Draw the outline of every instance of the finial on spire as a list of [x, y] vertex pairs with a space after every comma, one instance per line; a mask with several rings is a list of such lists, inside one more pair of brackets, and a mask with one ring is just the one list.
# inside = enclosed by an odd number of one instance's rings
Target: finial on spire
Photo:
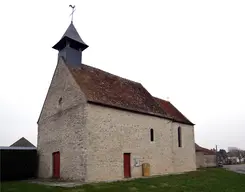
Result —
[[72, 13], [70, 14], [71, 18], [71, 23], [73, 23], [73, 15], [75, 11], [75, 5], [71, 6], [73, 5], [70, 5], [68, 6], [72, 8]]

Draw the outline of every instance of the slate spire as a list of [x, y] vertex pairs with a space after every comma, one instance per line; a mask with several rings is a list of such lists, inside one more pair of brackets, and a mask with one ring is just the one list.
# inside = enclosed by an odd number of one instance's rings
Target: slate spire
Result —
[[59, 57], [63, 57], [66, 61], [66, 63], [75, 66], [80, 65], [82, 60], [82, 51], [84, 51], [88, 46], [81, 38], [74, 25], [72, 21], [62, 37], [52, 48], [53, 48], [59, 51]]
[[66, 31], [62, 37], [59, 42], [54, 45], [53, 48], [59, 51], [64, 48], [69, 42], [70, 46], [78, 50], [81, 49], [81, 51], [82, 51], [88, 47], [81, 38], [74, 25], [73, 26], [73, 22], [72, 21]]

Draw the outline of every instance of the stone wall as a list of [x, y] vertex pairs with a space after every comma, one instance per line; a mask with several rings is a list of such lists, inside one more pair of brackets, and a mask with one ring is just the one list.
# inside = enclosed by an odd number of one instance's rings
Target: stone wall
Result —
[[205, 167], [204, 157], [204, 153], [202, 152], [196, 152], [196, 167], [199, 168]]
[[[84, 95], [76, 83], [62, 59], [58, 62], [38, 123], [38, 145], [37, 147], [39, 155], [39, 177], [44, 178], [48, 178], [52, 177], [52, 152], [60, 151], [60, 168], [61, 178], [74, 180], [97, 181], [119, 180], [124, 178], [123, 159], [123, 153], [131, 153], [131, 177], [142, 177], [142, 163], [149, 163], [151, 175], [158, 175], [176, 172], [191, 171], [196, 169], [195, 159], [193, 126], [189, 126], [172, 122], [165, 119], [152, 116], [135, 113], [87, 103]], [[180, 125], [182, 129], [182, 138], [183, 146], [179, 148], [178, 144], [177, 129]], [[154, 129], [154, 141], [150, 142], [150, 129]]]
[[[157, 175], [171, 173], [175, 171], [174, 165], [178, 165], [178, 172], [195, 170], [196, 167], [195, 162], [193, 127], [187, 127], [183, 126], [183, 131], [184, 143], [184, 147], [177, 150], [173, 148], [173, 138], [172, 123], [168, 120], [156, 117], [134, 113], [100, 106], [91, 104], [88, 104], [88, 110], [87, 129], [89, 130], [89, 134], [87, 170], [87, 181], [101, 181], [123, 179], [124, 177], [123, 160], [123, 153], [131, 153], [131, 177], [142, 177], [142, 163], [150, 163], [151, 175]], [[151, 127], [154, 131], [154, 141], [150, 142], [150, 131]], [[177, 157], [181, 158], [181, 162], [177, 162]], [[177, 145], [176, 137], [174, 141]], [[135, 162], [139, 162], [139, 167]], [[173, 152], [176, 154], [174, 159]]]
[[215, 167], [216, 165], [216, 155], [204, 155], [204, 159], [205, 167]]
[[[196, 158], [195, 151], [194, 132], [194, 127], [190, 125], [187, 125], [176, 122], [172, 124], [173, 137], [172, 142], [173, 140], [173, 150], [174, 168], [174, 172], [179, 172], [192, 171], [196, 170]], [[178, 145], [178, 127], [182, 128], [181, 129], [181, 140], [182, 145], [180, 148]]]
[[203, 153], [205, 152], [196, 152], [196, 164], [197, 168], [208, 167], [215, 167], [216, 165], [216, 155], [208, 155]]
[[85, 138], [87, 138], [87, 134], [85, 125], [86, 121], [86, 100], [84, 95], [80, 90], [62, 59], [60, 59], [58, 63], [46, 98], [44, 104], [38, 123], [38, 143], [37, 147], [39, 155], [39, 177], [44, 178], [48, 178], [52, 177], [53, 168], [52, 161], [52, 153], [58, 151], [60, 152], [60, 174], [62, 179], [85, 180], [86, 174], [86, 150], [87, 146]]

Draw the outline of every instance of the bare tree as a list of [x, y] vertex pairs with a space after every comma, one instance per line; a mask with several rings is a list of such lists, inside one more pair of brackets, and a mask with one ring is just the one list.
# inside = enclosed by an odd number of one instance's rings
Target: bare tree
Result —
[[240, 163], [241, 163], [241, 161], [244, 157], [245, 159], [245, 150], [240, 149], [236, 147], [229, 147], [228, 150], [228, 156], [231, 157], [237, 157], [238, 158]]
[[226, 150], [222, 149], [220, 149], [217, 153], [218, 162], [227, 163], [228, 159], [228, 156]]

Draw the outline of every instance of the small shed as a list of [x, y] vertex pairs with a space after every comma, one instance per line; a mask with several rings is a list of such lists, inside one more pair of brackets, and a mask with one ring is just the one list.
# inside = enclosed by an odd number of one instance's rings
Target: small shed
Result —
[[204, 148], [196, 144], [195, 143], [196, 157], [196, 164], [197, 168], [206, 167], [215, 167], [217, 166], [216, 157], [216, 153], [215, 151]]
[[[12, 145], [8, 147], [9, 146], [0, 147], [1, 160], [0, 168], [1, 166], [1, 171], [0, 180], [20, 180], [32, 178], [35, 178], [37, 174], [37, 165], [38, 159], [37, 150], [35, 146], [25, 139], [22, 138], [16, 142]], [[18, 145], [22, 145], [23, 146], [18, 146]]]
[[35, 147], [32, 143], [27, 140], [27, 139], [23, 137], [21, 138], [11, 145], [9, 146], [12, 147]]

